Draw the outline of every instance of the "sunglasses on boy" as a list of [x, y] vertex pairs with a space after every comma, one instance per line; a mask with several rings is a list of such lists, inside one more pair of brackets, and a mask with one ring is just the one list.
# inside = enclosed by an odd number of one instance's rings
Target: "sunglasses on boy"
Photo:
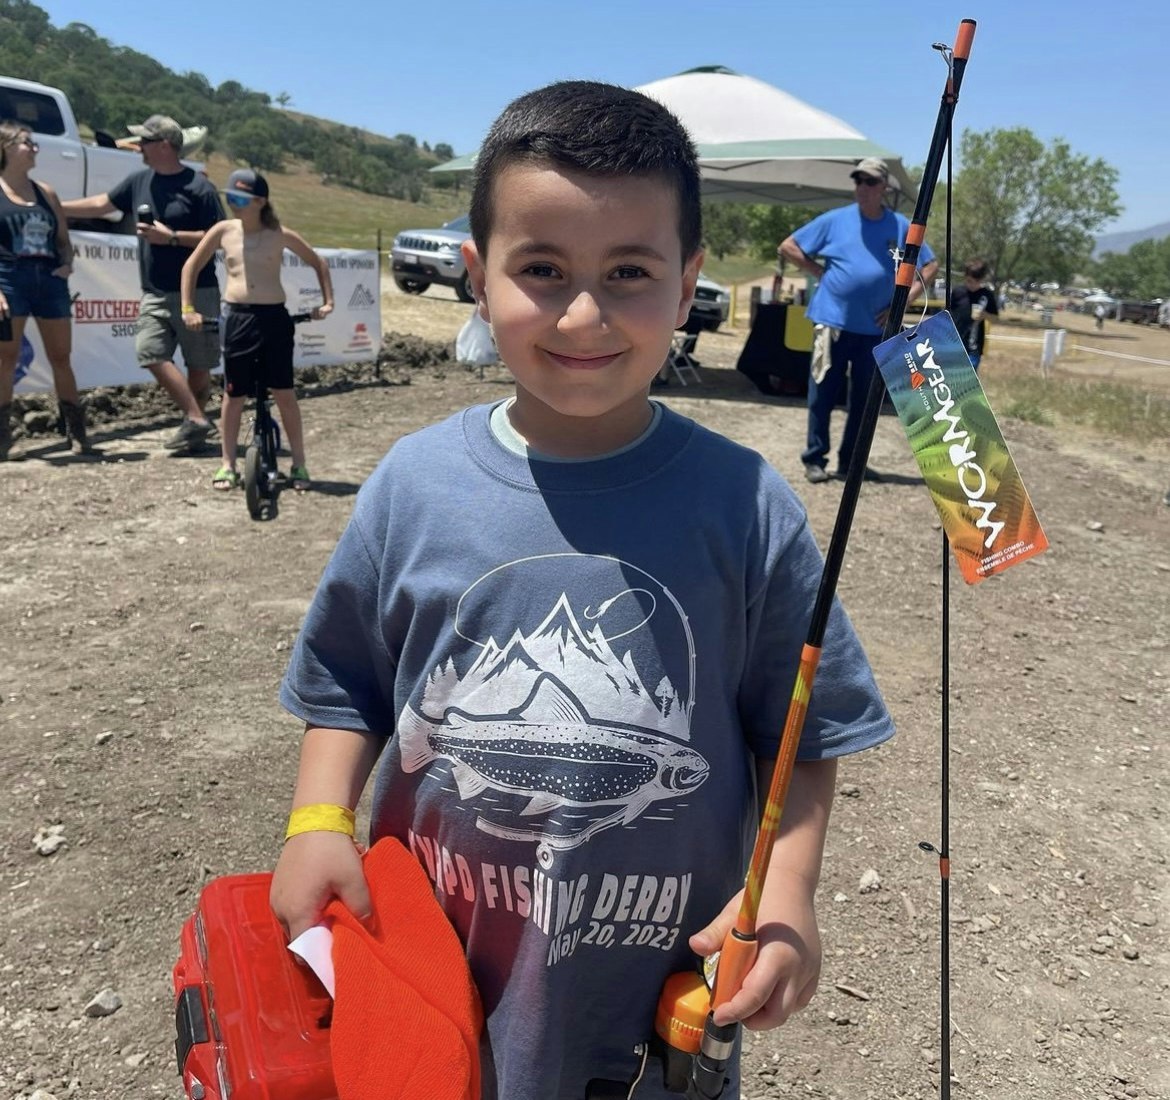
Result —
[[242, 208], [247, 206], [253, 201], [253, 197], [229, 191], [225, 193], [225, 197], [228, 204], [235, 208]]
[[871, 187], [884, 184], [883, 179], [859, 175], [855, 175], [853, 179], [856, 185]]

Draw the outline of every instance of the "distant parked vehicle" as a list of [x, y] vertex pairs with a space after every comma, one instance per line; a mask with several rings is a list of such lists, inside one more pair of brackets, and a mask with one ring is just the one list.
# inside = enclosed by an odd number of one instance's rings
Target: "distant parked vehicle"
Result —
[[394, 239], [391, 251], [391, 264], [394, 281], [399, 288], [409, 294], [421, 294], [433, 283], [452, 287], [460, 300], [469, 303], [476, 301], [460, 248], [461, 244], [470, 237], [469, 215], [463, 215], [435, 229], [412, 229], [401, 232]]
[[1159, 324], [1159, 311], [1163, 303], [1161, 299], [1146, 301], [1124, 300], [1119, 302], [1117, 306], [1116, 318], [1120, 321], [1129, 321], [1134, 323], [1153, 324]]

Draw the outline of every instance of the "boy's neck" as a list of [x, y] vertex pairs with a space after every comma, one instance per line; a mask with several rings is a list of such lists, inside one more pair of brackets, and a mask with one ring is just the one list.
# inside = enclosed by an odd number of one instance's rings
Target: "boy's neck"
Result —
[[610, 454], [637, 440], [652, 423], [653, 411], [647, 392], [637, 400], [599, 416], [570, 416], [556, 413], [534, 396], [517, 386], [516, 398], [506, 410], [511, 428], [534, 450], [558, 458], [582, 459]]

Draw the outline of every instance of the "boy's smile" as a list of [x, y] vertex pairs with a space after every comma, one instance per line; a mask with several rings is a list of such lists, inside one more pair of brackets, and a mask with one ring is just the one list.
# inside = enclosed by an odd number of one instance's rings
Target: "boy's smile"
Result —
[[494, 184], [494, 221], [485, 262], [471, 241], [463, 246], [482, 316], [491, 323], [499, 352], [516, 380], [517, 397], [509, 413], [514, 427], [535, 450], [559, 456], [584, 457], [616, 449], [637, 438], [650, 422], [648, 387], [666, 358], [673, 330], [686, 319], [703, 253], [682, 264], [677, 194], [664, 182], [654, 177], [596, 177], [537, 162], [505, 167]]

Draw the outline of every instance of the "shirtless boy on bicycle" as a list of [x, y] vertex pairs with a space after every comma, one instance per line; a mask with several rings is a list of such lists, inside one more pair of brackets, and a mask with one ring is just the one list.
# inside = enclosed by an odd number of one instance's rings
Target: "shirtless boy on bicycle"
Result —
[[321, 319], [333, 310], [333, 293], [328, 266], [299, 234], [281, 225], [270, 203], [267, 179], [251, 169], [239, 169], [230, 175], [225, 196], [234, 217], [215, 223], [183, 266], [181, 281], [181, 316], [187, 328], [199, 329], [205, 322], [193, 303], [196, 274], [218, 249], [223, 251], [226, 268], [224, 350], [225, 385], [221, 416], [222, 464], [213, 477], [213, 487], [227, 491], [239, 484], [237, 465], [239, 427], [245, 400], [254, 393], [257, 378], [269, 389], [278, 408], [292, 455], [291, 483], [294, 489], [307, 490], [311, 484], [306, 464], [301, 416], [293, 385], [293, 323], [287, 311], [281, 277], [282, 252], [287, 248], [316, 272], [324, 302], [313, 310], [313, 319]]

